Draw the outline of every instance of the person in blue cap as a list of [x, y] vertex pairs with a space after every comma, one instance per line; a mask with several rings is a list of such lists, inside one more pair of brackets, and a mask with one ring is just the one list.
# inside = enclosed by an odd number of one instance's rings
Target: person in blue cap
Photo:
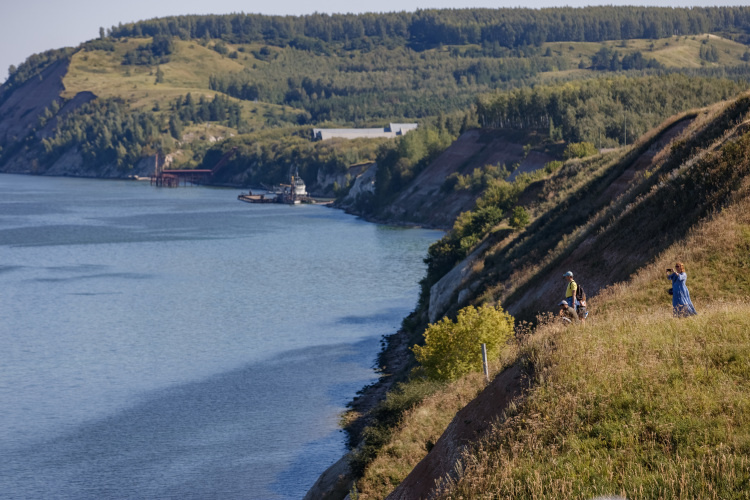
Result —
[[571, 271], [567, 271], [563, 276], [568, 283], [565, 294], [565, 300], [568, 302], [569, 306], [576, 310], [578, 303], [576, 299], [577, 285], [573, 278], [573, 274]]

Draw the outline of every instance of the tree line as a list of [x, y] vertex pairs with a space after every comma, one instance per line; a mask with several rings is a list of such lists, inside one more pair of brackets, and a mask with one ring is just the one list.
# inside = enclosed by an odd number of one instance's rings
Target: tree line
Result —
[[419, 10], [415, 12], [350, 14], [314, 14], [302, 16], [272, 16], [249, 14], [175, 16], [141, 21], [112, 27], [108, 33], [114, 38], [165, 35], [186, 39], [207, 38], [221, 39], [234, 43], [264, 42], [279, 45], [287, 45], [294, 40], [312, 39], [327, 43], [360, 44], [364, 39], [375, 38], [397, 44], [411, 44], [416, 47], [434, 47], [440, 45], [455, 45], [497, 43], [503, 47], [538, 46], [545, 42], [572, 41], [599, 42], [609, 40], [644, 38], [649, 39], [723, 31], [744, 31], [750, 23], [750, 7], [668, 8], [613, 6], [601, 7], [528, 9], [524, 8]]
[[364, 124], [373, 120], [419, 119], [470, 107], [476, 95], [493, 89], [525, 84], [541, 72], [570, 69], [569, 59], [556, 54], [544, 55], [537, 49], [524, 52], [514, 51], [514, 57], [498, 57], [489, 57], [474, 52], [471, 57], [462, 57], [443, 51], [418, 53], [405, 47], [388, 48], [378, 47], [369, 52], [353, 52], [349, 56], [313, 54], [290, 47], [281, 48], [264, 46], [252, 54], [263, 61], [241, 71], [210, 74], [208, 88], [240, 99], [286, 105], [305, 110], [299, 117], [299, 124], [318, 123], [329, 121]]
[[62, 117], [56, 122], [52, 135], [42, 140], [42, 145], [45, 163], [50, 164], [67, 150], [77, 147], [82, 156], [85, 167], [116, 163], [119, 168], [125, 169], [137, 163], [141, 158], [158, 150], [158, 143], [163, 125], [154, 113], [132, 111], [121, 99], [110, 99], [97, 99], [83, 105], [74, 111]]
[[667, 117], [685, 110], [706, 105], [736, 96], [739, 92], [748, 88], [747, 80], [735, 80], [688, 76], [677, 72], [654, 76], [629, 77], [623, 76], [567, 82], [563, 84], [528, 87], [479, 96], [476, 102], [479, 122], [483, 127], [517, 129], [548, 129], [551, 137], [572, 142], [590, 142], [600, 147], [612, 146], [631, 141], [655, 126]]

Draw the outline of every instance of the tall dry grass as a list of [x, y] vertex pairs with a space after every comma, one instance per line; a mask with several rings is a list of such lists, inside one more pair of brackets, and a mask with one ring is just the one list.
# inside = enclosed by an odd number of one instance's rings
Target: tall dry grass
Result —
[[[503, 422], [463, 460], [458, 478], [448, 482], [442, 498], [584, 498], [617, 494], [629, 498], [750, 498], [750, 231], [750, 200], [745, 198], [695, 227], [686, 239], [671, 246], [629, 282], [611, 287], [597, 298], [594, 314], [585, 328], [566, 328], [559, 324], [545, 324], [524, 339], [519, 353], [530, 361], [536, 375], [535, 386], [524, 403]], [[678, 260], [687, 262], [688, 284], [700, 315], [686, 319], [673, 318], [664, 270]]]
[[[627, 282], [605, 288], [590, 304], [593, 313], [585, 328], [568, 328], [556, 323], [545, 323], [532, 334], [521, 335], [513, 361], [526, 360], [536, 380], [524, 404], [507, 408], [504, 417], [458, 468], [459, 475], [445, 484], [444, 498], [590, 498], [597, 495], [618, 494], [632, 498], [747, 498], [750, 490], [750, 397], [750, 302], [750, 182], [744, 176], [746, 159], [732, 163], [744, 150], [730, 145], [726, 155], [721, 145], [731, 138], [722, 131], [727, 124], [738, 137], [735, 118], [744, 119], [745, 109], [724, 115], [733, 105], [724, 104], [696, 117], [693, 124], [705, 133], [701, 137], [683, 140], [702, 144], [700, 160], [661, 158], [673, 162], [674, 180], [700, 162], [701, 169], [686, 179], [695, 184], [690, 192], [700, 194], [710, 188], [721, 193], [719, 210], [694, 225], [695, 218], [671, 221], [687, 229], [670, 233], [678, 240], [667, 247], [662, 241], [649, 255], [650, 264], [641, 267]], [[433, 438], [413, 431], [423, 422], [438, 422], [435, 414], [447, 408], [451, 411], [439, 417], [447, 425], [455, 411], [450, 405], [428, 404], [416, 406], [389, 438], [390, 450], [359, 484], [371, 498], [383, 498], [426, 453]], [[677, 261], [686, 262], [690, 291], [700, 315], [682, 320], [673, 318], [665, 270]], [[666, 178], [655, 188], [631, 193], [607, 207], [622, 215], [630, 204], [657, 199], [671, 182]], [[563, 234], [546, 258], [559, 258], [582, 240], [582, 233]], [[545, 263], [523, 267], [517, 284], [504, 279], [497, 287], [517, 287], [536, 276]], [[594, 215], [579, 231], [607, 230], [606, 220]], [[597, 169], [602, 185], [618, 174]], [[650, 244], [640, 234], [627, 234], [640, 245]], [[430, 427], [431, 436], [440, 434], [442, 423]], [[451, 387], [445, 387], [439, 397], [450, 397]], [[528, 257], [540, 260], [532, 248]], [[736, 142], [745, 148], [747, 137]], [[680, 194], [677, 186], [668, 192]]]
[[[389, 439], [379, 451], [377, 456], [368, 464], [363, 476], [356, 482], [356, 499], [361, 500], [381, 499], [386, 497], [411, 471], [428, 453], [460, 410], [476, 397], [486, 384], [483, 374], [472, 373], [454, 382], [444, 384], [421, 401], [418, 405], [404, 413]], [[490, 362], [490, 374], [494, 376], [515, 361], [518, 356], [518, 346], [513, 344], [503, 351], [500, 358]], [[418, 380], [411, 384], [420, 384]]]
[[449, 498], [583, 498], [615, 493], [631, 498], [747, 498], [750, 494], [750, 351], [750, 304], [739, 303], [709, 306], [697, 317], [678, 321], [666, 311], [616, 311], [579, 329], [550, 326], [535, 334], [524, 349], [537, 370], [537, 385], [517, 414], [498, 425], [474, 453], [466, 456], [462, 475], [443, 496]]

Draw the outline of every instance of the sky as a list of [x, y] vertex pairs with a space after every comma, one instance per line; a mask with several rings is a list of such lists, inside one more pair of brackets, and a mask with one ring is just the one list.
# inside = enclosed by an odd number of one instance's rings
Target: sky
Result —
[[303, 15], [315, 12], [326, 13], [398, 12], [434, 8], [481, 8], [519, 7], [536, 8], [561, 6], [582, 7], [593, 5], [633, 5], [682, 7], [699, 5], [706, 6], [745, 5], [749, 0], [507, 0], [380, 0], [376, 2], [354, 2], [350, 0], [325, 0], [317, 2], [306, 0], [278, 0], [262, 2], [251, 2], [236, 0], [121, 0], [117, 1], [83, 0], [54, 1], [50, 0], [15, 0], [4, 2], [0, 9], [0, 83], [7, 78], [7, 70], [12, 65], [18, 66], [30, 55], [50, 49], [74, 46], [99, 36], [99, 27], [109, 28], [118, 24], [174, 15], [201, 14], [257, 13], [271, 15]]

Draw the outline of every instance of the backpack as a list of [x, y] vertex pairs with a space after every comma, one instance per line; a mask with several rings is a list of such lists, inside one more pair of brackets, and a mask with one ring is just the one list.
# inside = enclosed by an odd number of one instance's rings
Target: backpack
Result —
[[580, 284], [577, 284], [576, 297], [577, 301], [582, 303], [586, 301], [586, 294], [583, 288]]

